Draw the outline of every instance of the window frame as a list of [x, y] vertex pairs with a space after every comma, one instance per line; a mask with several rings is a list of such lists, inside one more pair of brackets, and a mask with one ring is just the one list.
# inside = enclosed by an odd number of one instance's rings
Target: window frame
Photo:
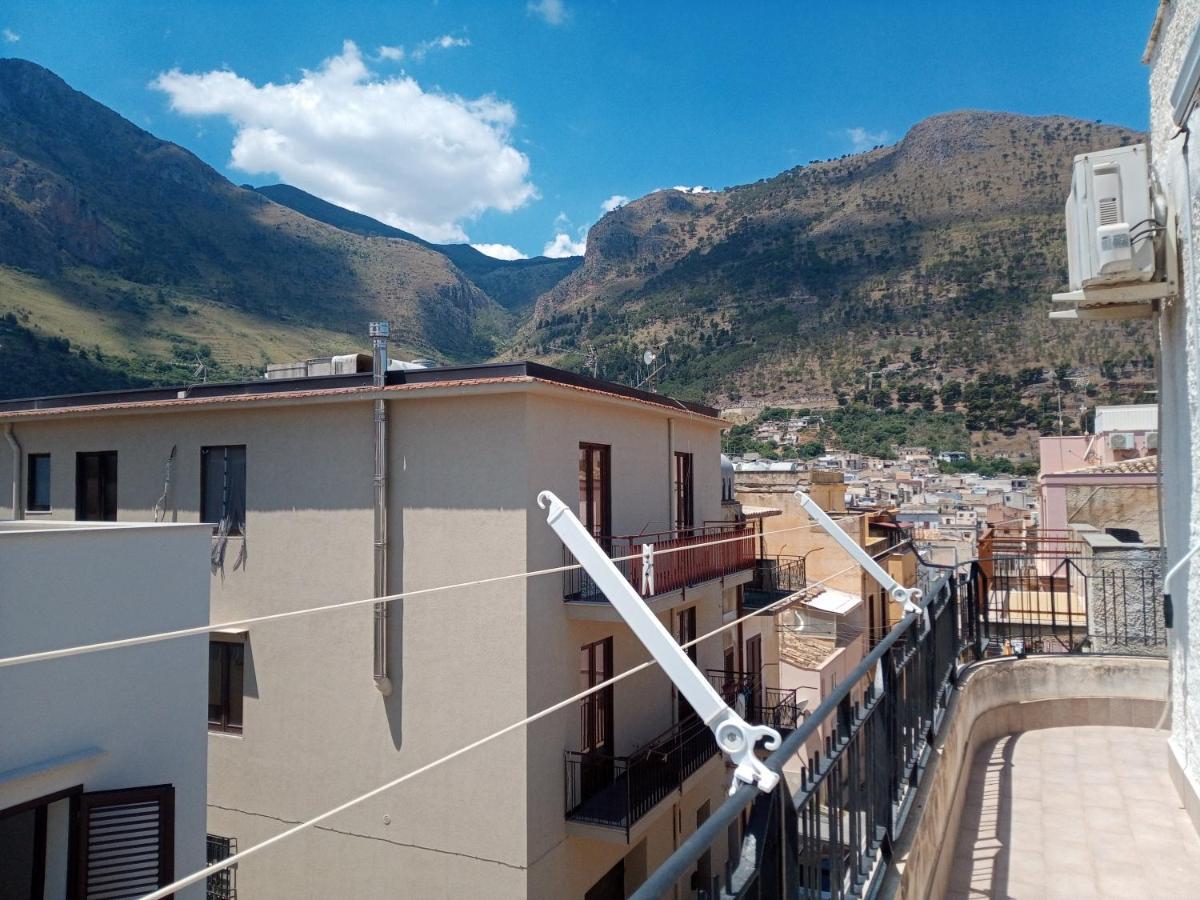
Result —
[[[613, 731], [615, 715], [615, 698], [612, 684], [581, 699], [581, 725], [580, 744], [581, 752], [596, 755], [613, 755]], [[612, 678], [614, 669], [614, 639], [611, 635], [580, 646], [580, 678], [583, 689], [591, 688]]]
[[[26, 457], [26, 501], [25, 508], [26, 512], [50, 512], [52, 508], [52, 466], [50, 453], [28, 453]], [[36, 489], [36, 475], [40, 470], [41, 463], [45, 464], [45, 477], [46, 499], [45, 505], [35, 501]]]
[[674, 451], [674, 500], [675, 526], [676, 530], [690, 533], [695, 527], [694, 480], [694, 454], [689, 452]]
[[[586, 471], [586, 477], [580, 486], [580, 519], [594, 538], [608, 538], [612, 536], [612, 506], [611, 445], [587, 442], [580, 442], [578, 462], [580, 475]], [[595, 522], [595, 513], [592, 499], [594, 492], [594, 475], [593, 454], [597, 455], [599, 460], [600, 493], [601, 513], [599, 522]]]
[[[117, 521], [119, 508], [119, 459], [117, 450], [77, 451], [76, 456], [75, 490], [75, 516], [77, 521]], [[86, 499], [84, 461], [94, 457], [98, 462], [98, 490], [101, 508], [97, 516], [84, 515]], [[111, 471], [109, 471], [109, 461], [111, 461]]]
[[[209, 643], [209, 695], [208, 732], [213, 733], [240, 735], [244, 733], [245, 666], [245, 640], [231, 640], [211, 635]], [[233, 689], [232, 658], [235, 654], [241, 657], [241, 678], [236, 691], [238, 698], [238, 721], [233, 721]], [[213, 704], [213, 662], [219, 667], [218, 702]], [[220, 710], [215, 720], [212, 713], [214, 706]], [[213, 650], [218, 649], [218, 659], [214, 661]]]
[[[200, 489], [199, 512], [200, 521], [205, 524], [211, 524], [215, 534], [219, 529], [220, 523], [228, 511], [228, 498], [224, 496], [224, 491], [228, 490], [229, 466], [229, 450], [240, 450], [242, 458], [241, 503], [241, 520], [233, 522], [226, 533], [231, 536], [241, 536], [244, 532], [246, 513], [246, 486], [247, 455], [245, 443], [231, 445], [208, 445], [200, 447]], [[222, 515], [214, 521], [209, 521], [211, 517], [207, 515], [208, 493], [208, 467], [213, 456], [213, 451], [222, 451], [223, 475], [225, 486], [220, 502]]]

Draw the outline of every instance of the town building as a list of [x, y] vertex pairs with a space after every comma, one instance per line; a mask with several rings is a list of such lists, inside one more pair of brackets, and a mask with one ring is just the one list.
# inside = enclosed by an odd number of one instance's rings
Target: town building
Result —
[[[205, 695], [208, 676], [208, 640], [203, 634], [164, 642], [26, 663], [0, 670], [0, 898], [135, 897], [204, 866], [206, 858], [206, 756]], [[0, 614], [0, 659], [208, 624], [210, 528], [197, 525], [67, 522], [44, 516], [0, 523], [0, 571], [5, 579]], [[180, 898], [204, 898], [202, 884], [179, 893]]]
[[[682, 643], [703, 635], [737, 615], [742, 589], [755, 575], [755, 538], [722, 487], [719, 420], [709, 408], [529, 364], [388, 371], [385, 357], [372, 371], [0, 403], [0, 423], [12, 438], [0, 451], [0, 471], [14, 469], [14, 502], [0, 512], [50, 527], [71, 520], [210, 523], [187, 565], [210, 565], [208, 614], [214, 626], [244, 618], [465, 583], [462, 588], [211, 633], [210, 647], [207, 830], [214, 840], [244, 848], [644, 661], [648, 653], [580, 570], [471, 586], [471, 582], [570, 564], [535, 500], [542, 490], [566, 499], [612, 556], [637, 555], [645, 542], [675, 553], [659, 563], [648, 606]], [[247, 897], [348, 896], [453, 896], [623, 897], [724, 799], [730, 776], [712, 737], [655, 667], [267, 850], [237, 868], [238, 889]], [[761, 669], [762, 654], [732, 629], [687, 651], [718, 683]], [[202, 862], [197, 829], [181, 830], [193, 843], [175, 859], [180, 873]], [[691, 873], [700, 885], [726, 865], [720, 850]], [[146, 574], [160, 569], [149, 552], [121, 556]], [[133, 633], [169, 625], [162, 613], [128, 624]], [[171, 674], [202, 691], [203, 673], [184, 668]], [[640, 591], [640, 570], [627, 560], [622, 569]], [[718, 538], [726, 542], [719, 552], [691, 545]]]

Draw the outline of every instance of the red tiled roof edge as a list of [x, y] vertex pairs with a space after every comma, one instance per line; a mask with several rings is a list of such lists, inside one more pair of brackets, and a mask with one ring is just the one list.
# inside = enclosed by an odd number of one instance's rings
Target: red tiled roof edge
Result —
[[619, 393], [576, 385], [565, 384], [528, 375], [517, 375], [468, 379], [422, 382], [388, 386], [381, 388], [371, 385], [273, 393], [235, 394], [210, 397], [180, 398], [52, 407], [0, 413], [0, 421], [4, 421], [144, 409], [185, 409], [277, 400], [293, 400], [327, 397], [349, 396], [375, 392], [398, 393], [429, 389], [501, 384], [542, 384], [563, 389], [658, 407], [713, 421], [720, 421], [718, 417], [710, 417], [670, 402], [630, 397]]

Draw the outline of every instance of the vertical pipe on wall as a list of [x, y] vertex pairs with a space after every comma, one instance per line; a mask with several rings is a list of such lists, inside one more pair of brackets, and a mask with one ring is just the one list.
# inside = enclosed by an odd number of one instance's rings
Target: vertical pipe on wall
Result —
[[[381, 597], [388, 595], [388, 551], [387, 438], [387, 413], [385, 400], [378, 396], [373, 403], [374, 453], [373, 489], [374, 493], [374, 536], [373, 559], [374, 575], [373, 584], [374, 596]], [[374, 603], [374, 649], [373, 674], [376, 687], [385, 697], [391, 693], [389, 632], [390, 622], [390, 604], [385, 602]], [[385, 385], [388, 362], [387, 347], [391, 325], [387, 322], [372, 322], [369, 327], [373, 353], [373, 386], [380, 389]]]
[[6, 425], [5, 435], [12, 454], [12, 498], [11, 502], [12, 518], [16, 520], [24, 518], [21, 500], [21, 473], [23, 452], [20, 444], [16, 438], [13, 425], [10, 423]]
[[673, 531], [679, 526], [676, 519], [675, 488], [674, 427], [674, 419], [668, 416], [667, 423], [667, 444], [668, 492], [668, 514], [666, 520], [668, 522], [669, 530]]

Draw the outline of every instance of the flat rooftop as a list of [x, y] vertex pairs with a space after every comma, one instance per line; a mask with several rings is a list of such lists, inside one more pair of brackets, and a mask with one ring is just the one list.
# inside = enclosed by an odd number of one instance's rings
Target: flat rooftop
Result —
[[[300, 398], [365, 393], [374, 389], [372, 372], [356, 374], [206, 383], [0, 400], [0, 420], [16, 419], [69, 411], [79, 412], [146, 407], [153, 405], [185, 405], [254, 398]], [[674, 398], [528, 361], [388, 371], [384, 388], [454, 387], [511, 382], [532, 381], [674, 409], [714, 419], [718, 418], [717, 410], [706, 405]]]

